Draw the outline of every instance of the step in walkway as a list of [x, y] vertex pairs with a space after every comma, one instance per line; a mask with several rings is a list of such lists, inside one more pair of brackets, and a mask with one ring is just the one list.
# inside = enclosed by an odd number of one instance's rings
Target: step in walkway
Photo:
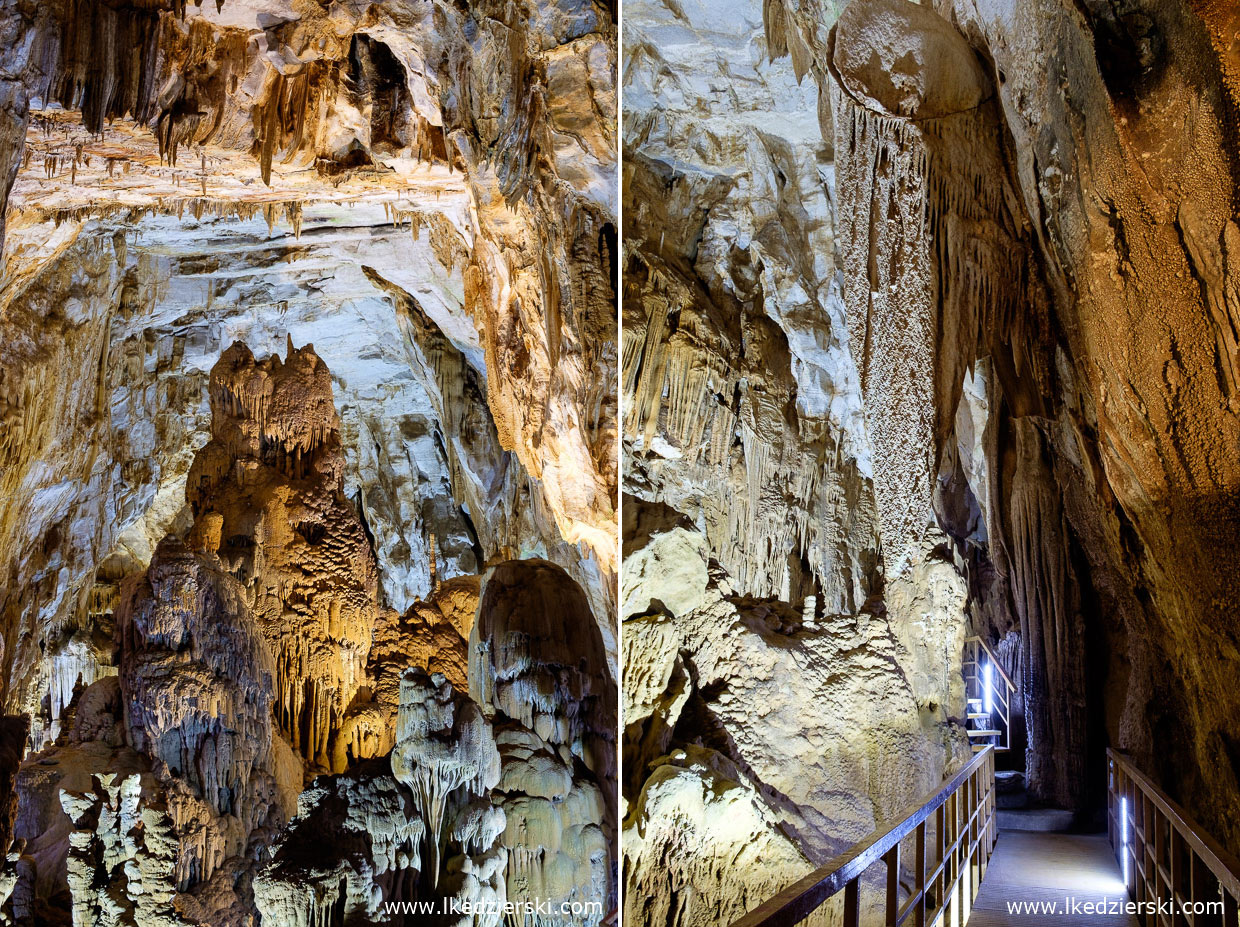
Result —
[[[1067, 909], [1070, 902], [1097, 903], [1105, 900], [1123, 903], [1128, 901], [1117, 862], [1105, 835], [1082, 835], [1001, 830], [997, 844], [968, 921], [968, 927], [1138, 927], [1137, 918], [1128, 915], [1089, 913]], [[1009, 912], [1009, 902], [1027, 902], [1054, 905], [1053, 912]]]

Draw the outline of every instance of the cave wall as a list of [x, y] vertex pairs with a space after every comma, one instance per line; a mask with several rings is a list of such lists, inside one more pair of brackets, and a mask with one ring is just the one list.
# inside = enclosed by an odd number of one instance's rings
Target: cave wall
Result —
[[[1127, 751], [1227, 845], [1235, 843], [1234, 707], [1225, 680], [1235, 673], [1235, 550], [1232, 243], [1235, 205], [1235, 14], [1215, 4], [855, 1], [848, 5], [768, 0], [760, 5], [628, 4], [625, 23], [624, 488], [625, 847], [632, 919], [690, 924], [734, 916], [814, 864], [831, 841], [862, 836], [867, 804], [878, 818], [891, 795], [873, 783], [815, 798], [812, 784], [866, 781], [820, 758], [871, 740], [870, 764], [899, 749], [912, 776], [947, 770], [963, 635], [982, 634], [1020, 675], [1022, 718], [1015, 721], [1031, 798], [1093, 818], [1102, 800], [1106, 746]], [[912, 696], [922, 722], [907, 740], [889, 739], [900, 712], [871, 718], [812, 668], [842, 658], [816, 647], [868, 630], [863, 649], [890, 661], [868, 680]], [[814, 693], [787, 729], [778, 696], [755, 691], [751, 673]], [[722, 874], [743, 845], [772, 861], [747, 881]], [[814, 758], [779, 754], [790, 729], [818, 745]], [[849, 717], [849, 731], [818, 727], [817, 704]]]
[[[1, 916], [18, 922], [339, 924], [391, 922], [383, 898], [590, 902], [571, 923], [596, 924], [615, 903], [614, 804], [616, 313], [615, 8], [591, 2], [284, 5], [246, 1], [190, 7], [177, 3], [4, 5], [0, 89], [4, 267], [0, 285], [0, 484], [8, 500], [0, 529], [0, 632], [5, 710], [31, 727], [0, 787], [5, 817]], [[572, 682], [537, 720], [474, 703], [468, 650], [492, 567], [512, 561], [556, 572], [560, 609], [546, 639], [587, 642], [581, 655], [530, 647], [538, 674]], [[432, 815], [402, 749], [450, 767], [491, 736], [497, 775], [479, 777]], [[405, 719], [422, 711], [448, 719], [433, 745], [411, 747]], [[542, 574], [513, 567], [515, 585], [537, 586]], [[589, 701], [590, 732], [579, 731], [578, 700]]]
[[[848, 195], [842, 191], [829, 93], [808, 76], [827, 73], [811, 46], [824, 48], [833, 14], [824, 8], [819, 33], [794, 51], [792, 68], [768, 31], [770, 17], [759, 3], [627, 4], [625, 9], [623, 388], [624, 540], [621, 601], [624, 677], [625, 918], [636, 923], [704, 924], [728, 921], [857, 841], [967, 760], [960, 662], [966, 628], [967, 583], [947, 536], [936, 523], [934, 479], [910, 487], [889, 483], [867, 406], [865, 371], [850, 330], [843, 231]], [[883, 490], [888, 487], [918, 531], [905, 545], [886, 532]], [[802, 33], [779, 26], [798, 44]]]
[[[1020, 195], [1038, 231], [1035, 253], [1045, 272], [1066, 365], [1053, 424], [1045, 428], [1068, 517], [1085, 553], [1103, 608], [1117, 618], [1127, 642], [1127, 700], [1107, 736], [1130, 752], [1225, 843], [1236, 846], [1237, 774], [1227, 745], [1233, 737], [1236, 705], [1224, 680], [1234, 673], [1237, 655], [1231, 622], [1216, 619], [1235, 610], [1236, 578], [1236, 413], [1231, 397], [1237, 352], [1228, 344], [1236, 301], [1230, 268], [1236, 199], [1234, 50], [1227, 39], [1235, 13], [1204, 4], [1172, 3], [1074, 9], [1046, 4], [1017, 12], [1025, 23], [1036, 10], [1037, 27], [1025, 32], [965, 8], [955, 12], [963, 32], [993, 56], [996, 68], [1015, 77], [999, 86]], [[1013, 69], [1004, 64], [1051, 50], [1048, 67]], [[1169, 118], [1172, 111], [1192, 114], [1187, 123]]]
[[[182, 145], [196, 146], [193, 167], [175, 162], [156, 126], [108, 123], [95, 141], [66, 114], [37, 108], [9, 211], [10, 320], [22, 333], [6, 341], [6, 394], [22, 459], [7, 467], [15, 537], [38, 537], [42, 558], [28, 545], [10, 551], [15, 588], [37, 583], [44, 625], [71, 625], [68, 581], [80, 600], [87, 594], [76, 577], [118, 553], [122, 571], [142, 562], [176, 513], [180, 479], [195, 444], [205, 440], [205, 375], [211, 356], [239, 334], [259, 353], [280, 349], [286, 335], [318, 344], [349, 397], [343, 407], [349, 494], [363, 511], [379, 554], [384, 594], [399, 612], [429, 590], [431, 560], [442, 578], [482, 568], [479, 560], [501, 551], [550, 555], [578, 573], [598, 615], [611, 613], [612, 544], [587, 525], [610, 512], [607, 464], [611, 413], [606, 399], [611, 338], [608, 171], [608, 12], [589, 5], [539, 9], [516, 30], [481, 10], [470, 13], [485, 29], [466, 41], [461, 11], [434, 5], [415, 11], [356, 11], [338, 24], [235, 5], [226, 11], [156, 12], [161, 52], [148, 77], [197, 100], [203, 116], [187, 120]], [[496, 182], [488, 154], [521, 116], [513, 87], [527, 72], [536, 85], [527, 95], [538, 132], [522, 137], [529, 163], [560, 211], [535, 220], [533, 198], [480, 191]], [[265, 171], [256, 140], [266, 87], [285, 67], [334, 103], [307, 107], [300, 145], [283, 146], [263, 187], [254, 186]], [[99, 466], [84, 501], [39, 462], [65, 452], [22, 437], [32, 428], [63, 436], [96, 425], [115, 431], [122, 471]], [[24, 25], [28, 43], [21, 64], [34, 74], [23, 93], [41, 107], [47, 82], [64, 81], [62, 57], [38, 50], [62, 41], [53, 10]], [[472, 171], [441, 142], [424, 146], [427, 126], [464, 99], [490, 115], [456, 114], [488, 135]], [[516, 439], [501, 380], [527, 379], [522, 409], [543, 409], [566, 432], [565, 447], [531, 427]], [[424, 129], [378, 137], [334, 110], [342, 93], [367, 110]], [[329, 130], [344, 134], [368, 162], [348, 172], [313, 140]], [[79, 249], [97, 263], [86, 293], [72, 274], [56, 280], [64, 249]], [[93, 340], [72, 346], [53, 337], [46, 319], [73, 306], [64, 326]], [[510, 364], [498, 337], [525, 351], [552, 342], [556, 354]], [[296, 47], [311, 71], [338, 54], [340, 74], [316, 77], [285, 61]], [[19, 365], [45, 365], [63, 393], [39, 389], [39, 375], [18, 379]], [[89, 392], [101, 375], [109, 377], [126, 414]], [[115, 234], [140, 218], [166, 246]], [[590, 71], [585, 109], [561, 72]], [[523, 441], [557, 461], [542, 480], [543, 464], [515, 446]], [[500, 76], [485, 70], [496, 53], [515, 58]], [[133, 377], [165, 381], [165, 393], [130, 386]], [[535, 267], [521, 249], [563, 256]], [[592, 472], [588, 487], [559, 487], [559, 471], [570, 481]], [[500, 222], [498, 250], [487, 259], [488, 229]], [[462, 459], [458, 430], [481, 445]], [[10, 642], [29, 638], [11, 612]], [[123, 378], [110, 361], [122, 349], [128, 356]], [[90, 41], [110, 42], [110, 27], [97, 25]], [[558, 245], [530, 239], [562, 229]], [[488, 75], [487, 86], [472, 87], [475, 66]], [[504, 174], [513, 185], [525, 177], [513, 166]], [[614, 630], [603, 627], [609, 652], [615, 653]], [[517, 294], [510, 281], [534, 272]], [[501, 295], [480, 298], [482, 281]], [[392, 75], [403, 75], [405, 89], [394, 92]], [[519, 306], [522, 320], [498, 321]], [[69, 571], [45, 568], [59, 556]], [[434, 359], [417, 356], [435, 340]], [[559, 169], [566, 181], [544, 182]]]
[[[883, 176], [900, 197], [852, 185], [884, 210], [921, 198], [930, 209], [908, 213], [903, 232], [874, 222], [873, 206], [862, 204], [843, 251], [856, 283], [844, 287], [854, 345], [882, 344], [884, 311], [868, 292], [920, 306], [920, 337], [898, 324], [886, 355], [935, 357], [934, 387], [918, 404], [933, 456], [887, 453], [897, 468], [950, 476], [960, 436], [951, 434], [964, 380], [980, 360], [990, 372], [986, 480], [965, 479], [972, 499], [939, 497], [939, 518], [970, 562], [974, 621], [995, 639], [1019, 629], [1030, 743], [1027, 759], [1033, 792], [1061, 806], [1083, 808], [1098, 800], [1102, 745], [1128, 750], [1225, 841], [1234, 841], [1235, 773], [1226, 757], [1234, 706], [1217, 688], [1236, 663], [1230, 623], [1209, 617], [1233, 611], [1235, 566], [1217, 552], [1234, 550], [1231, 369], [1228, 244], [1235, 199], [1232, 13], [1204, 4], [933, 4], [938, 16], [904, 3], [853, 3], [827, 43], [839, 175]], [[796, 26], [805, 45], [819, 36], [800, 11], [767, 18]], [[986, 524], [987, 544], [957, 516], [975, 503]], [[915, 156], [901, 170], [890, 169], [911, 148]], [[897, 146], [875, 158], [876, 143]]]

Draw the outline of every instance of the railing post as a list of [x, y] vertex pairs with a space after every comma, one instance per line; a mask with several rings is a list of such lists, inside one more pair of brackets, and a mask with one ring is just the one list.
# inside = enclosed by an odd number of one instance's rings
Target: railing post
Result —
[[917, 825], [916, 834], [916, 888], [918, 893], [915, 916], [915, 927], [925, 927], [926, 917], [926, 848], [927, 838], [925, 820]]
[[[994, 750], [988, 746], [933, 794], [899, 818], [896, 824], [880, 829], [818, 869], [776, 893], [734, 922], [732, 927], [781, 927], [801, 923], [837, 893], [843, 893], [844, 927], [860, 927], [860, 882], [881, 859], [886, 865], [886, 907], [884, 921], [888, 927], [906, 923], [913, 927], [924, 927], [931, 921], [943, 927], [960, 927], [967, 918], [991, 848], [988, 830], [992, 825]], [[916, 863], [911, 869], [914, 887], [901, 906], [901, 862], [905, 840], [912, 840]]]
[[887, 869], [885, 922], [888, 927], [895, 927], [899, 913], [899, 879], [900, 857], [900, 845], [898, 841], [887, 853], [884, 858]]
[[[1141, 906], [1141, 922], [1154, 927], [1223, 927], [1240, 927], [1237, 899], [1240, 895], [1240, 860], [1233, 856], [1119, 752], [1108, 749], [1108, 832], [1122, 869], [1127, 870], [1126, 890]], [[1213, 909], [1199, 911], [1182, 907], [1185, 902], [1213, 905]], [[1171, 905], [1170, 913], [1154, 902]]]
[[844, 892], [844, 914], [843, 923], [844, 927], [859, 927], [859, 897], [860, 875], [846, 884]]

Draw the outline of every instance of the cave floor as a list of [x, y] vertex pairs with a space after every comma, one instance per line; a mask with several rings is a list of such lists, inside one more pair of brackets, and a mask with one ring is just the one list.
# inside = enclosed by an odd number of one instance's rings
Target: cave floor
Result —
[[1010, 831], [1001, 831], [997, 845], [968, 922], [968, 927], [1035, 927], [1126, 927], [1139, 924], [1135, 917], [1116, 913], [1097, 913], [1084, 905], [1128, 901], [1118, 866], [1105, 835], [1080, 835]]

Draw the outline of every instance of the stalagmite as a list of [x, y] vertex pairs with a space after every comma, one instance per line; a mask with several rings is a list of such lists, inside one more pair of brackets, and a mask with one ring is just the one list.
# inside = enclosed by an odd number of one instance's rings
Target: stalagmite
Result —
[[172, 903], [175, 888], [169, 877], [176, 851], [173, 826], [166, 812], [145, 799], [139, 775], [128, 776], [118, 781], [111, 773], [95, 777], [93, 792], [82, 793], [61, 790], [59, 801], [76, 830], [69, 834], [68, 885], [73, 897], [73, 922], [111, 927], [132, 924], [153, 925], [157, 927], [185, 927], [186, 923], [174, 910]]

